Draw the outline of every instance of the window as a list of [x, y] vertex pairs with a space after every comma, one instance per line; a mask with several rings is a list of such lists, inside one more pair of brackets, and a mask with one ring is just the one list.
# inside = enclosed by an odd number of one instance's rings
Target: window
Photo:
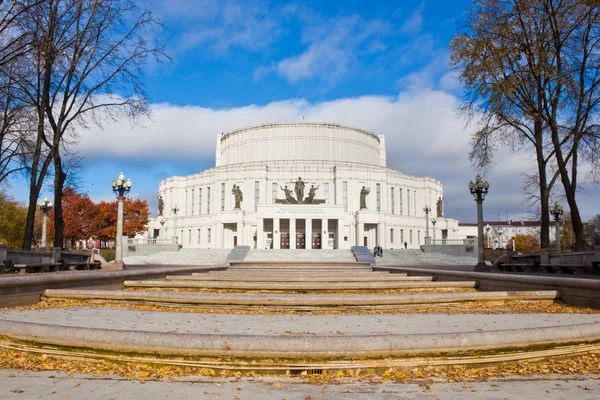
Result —
[[394, 243], [394, 229], [390, 229], [390, 243]]
[[197, 229], [197, 243], [200, 244], [201, 242], [201, 229]]
[[260, 183], [259, 181], [255, 181], [255, 211], [257, 211], [257, 206], [259, 203], [260, 187]]
[[407, 215], [411, 216], [410, 215], [411, 206], [410, 197], [410, 191], [411, 190], [407, 189]]
[[324, 196], [325, 204], [328, 204], [329, 202], [329, 183], [324, 183], [323, 186]]
[[390, 187], [391, 199], [391, 214], [395, 214], [395, 192], [394, 187]]
[[207, 239], [208, 245], [210, 248], [211, 242], [211, 228], [208, 228], [207, 231]]
[[221, 183], [221, 211], [224, 211], [225, 209], [225, 183]]
[[191, 244], [192, 240], [192, 231], [190, 228], [188, 231], [188, 244]]
[[278, 191], [278, 184], [276, 183], [272, 183], [272, 203], [275, 204], [276, 204], [277, 197]]
[[[401, 187], [399, 190], [399, 214], [402, 215], [403, 215], [403, 190]], [[403, 243], [403, 240], [402, 241]]]
[[191, 207], [191, 215], [194, 215], [194, 189], [191, 189], [191, 199], [190, 203]]
[[348, 210], [348, 199], [347, 195], [348, 187], [348, 183], [347, 181], [343, 181], [342, 184], [342, 200], [346, 213]]
[[404, 229], [401, 229], [400, 232], [400, 239], [402, 245], [404, 242]]
[[344, 236], [344, 242], [347, 242], [348, 240], [348, 236]]
[[411, 229], [409, 232], [409, 239], [411, 245], [413, 242], [413, 232]]
[[381, 210], [381, 186], [378, 182], [376, 185], [376, 198], [377, 206], [376, 204], [377, 210], [379, 213]]
[[210, 187], [207, 187], [207, 214], [210, 214], [211, 206], [211, 193]]
[[412, 215], [417, 215], [417, 193], [414, 189], [413, 191], [414, 197], [413, 207], [414, 205], [414, 214]]
[[420, 236], [420, 231], [417, 231], [417, 236], [418, 236], [417, 240], [417, 244], [420, 244], [421, 241]]
[[203, 214], [202, 213], [202, 188], [199, 188], [198, 191], [198, 195], [199, 199], [198, 204], [199, 215]]

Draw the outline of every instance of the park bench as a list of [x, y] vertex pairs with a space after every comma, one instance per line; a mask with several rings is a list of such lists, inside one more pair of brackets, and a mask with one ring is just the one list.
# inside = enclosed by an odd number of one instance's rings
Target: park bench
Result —
[[[541, 266], [546, 272], [553, 273], [557, 271], [566, 274], [572, 274], [578, 271], [585, 272], [590, 269], [590, 265], [574, 264], [541, 264]], [[594, 275], [600, 275], [600, 261], [592, 261], [591, 264]]]
[[13, 265], [12, 269], [18, 271], [19, 274], [41, 272], [46, 272], [44, 271], [52, 272], [56, 271], [60, 269], [61, 263], [43, 262], [41, 263], [15, 264]]
[[501, 271], [512, 271], [523, 272], [529, 270], [534, 271], [538, 271], [540, 266], [540, 260], [538, 255], [516, 255], [511, 258], [516, 262], [508, 263], [499, 263], [497, 268]]
[[1, 263], [0, 264], [0, 273], [6, 273], [14, 271], [13, 267], [13, 263], [12, 260], [5, 260]]
[[68, 262], [63, 260], [58, 260], [61, 266], [61, 270], [97, 270], [101, 269], [101, 263], [98, 261], [89, 262], [81, 261], [72, 261]]

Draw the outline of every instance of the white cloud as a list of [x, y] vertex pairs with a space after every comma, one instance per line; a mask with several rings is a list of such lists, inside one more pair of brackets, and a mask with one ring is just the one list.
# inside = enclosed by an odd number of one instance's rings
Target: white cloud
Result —
[[[445, 190], [445, 208], [448, 216], [471, 222], [475, 222], [475, 205], [467, 189], [467, 182], [473, 179], [478, 171], [473, 170], [468, 159], [470, 129], [465, 129], [464, 121], [456, 116], [457, 97], [439, 90], [422, 89], [417, 91], [400, 93], [397, 97], [365, 96], [315, 103], [299, 99], [224, 109], [213, 109], [194, 106], [181, 107], [168, 104], [153, 104], [153, 120], [147, 123], [145, 128], [133, 128], [125, 121], [105, 124], [104, 129], [95, 128], [80, 132], [79, 150], [82, 156], [102, 160], [102, 165], [115, 160], [128, 160], [130, 170], [136, 165], [150, 177], [157, 173], [151, 166], [180, 165], [185, 163], [196, 165], [195, 172], [214, 164], [216, 139], [220, 132], [265, 123], [305, 121], [318, 122], [333, 122], [364, 129], [386, 136], [388, 167], [410, 175], [432, 177], [441, 181]], [[516, 219], [527, 218], [527, 209], [522, 189], [524, 172], [529, 173], [535, 168], [531, 155], [525, 152], [511, 153], [509, 149], [500, 149], [496, 155], [496, 166], [485, 178], [491, 183], [490, 192], [484, 204], [485, 219], [496, 219], [498, 214]], [[579, 195], [584, 218], [589, 218], [598, 212], [593, 207], [593, 198], [599, 194], [597, 189], [592, 188]], [[150, 191], [155, 190], [159, 182], [150, 179], [152, 185], [136, 189]], [[183, 170], [169, 174], [185, 175]]]
[[259, 51], [269, 46], [273, 41], [277, 39], [281, 31], [281, 21], [274, 12], [270, 11], [265, 1], [259, 0], [242, 1], [238, 0], [223, 0], [218, 2], [206, 0], [177, 0], [173, 2], [165, 2], [159, 9], [159, 13], [165, 20], [167, 26], [174, 24], [174, 31], [182, 31], [181, 35], [176, 40], [178, 50], [183, 51], [201, 47], [206, 47], [212, 50], [214, 55], [223, 55], [233, 48], [239, 48], [251, 51]]
[[293, 83], [305, 79], [317, 77], [325, 77], [331, 82], [344, 74], [358, 60], [362, 53], [372, 53], [384, 51], [387, 47], [377, 39], [389, 31], [389, 24], [382, 20], [365, 21], [358, 16], [353, 15], [320, 22], [305, 29], [304, 40], [308, 45], [305, 51], [297, 55], [292, 56], [278, 62], [273, 69], [276, 73]]
[[422, 11], [424, 7], [424, 4], [421, 4], [418, 8], [414, 10], [404, 22], [400, 28], [400, 32], [404, 34], [414, 34], [420, 32], [423, 24], [423, 20]]

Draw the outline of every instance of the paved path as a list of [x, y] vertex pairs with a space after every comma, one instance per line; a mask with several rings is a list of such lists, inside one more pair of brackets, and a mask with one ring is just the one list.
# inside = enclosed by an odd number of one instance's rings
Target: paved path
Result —
[[196, 377], [178, 378], [172, 381], [149, 381], [143, 382], [112, 376], [75, 375], [71, 378], [60, 372], [22, 372], [9, 370], [0, 372], [0, 398], [4, 400], [53, 399], [151, 400], [160, 399], [204, 399], [271, 400], [277, 399], [300, 400], [324, 400], [333, 399], [356, 400], [388, 400], [401, 398], [459, 400], [474, 398], [480, 400], [505, 399], [552, 400], [556, 399], [575, 400], [597, 400], [600, 395], [600, 376], [536, 376], [463, 383], [435, 383], [427, 382], [406, 384], [390, 382], [375, 383], [346, 379], [338, 380], [339, 384], [316, 385], [305, 384], [299, 379], [274, 378], [232, 379]]
[[291, 315], [277, 314], [268, 315], [179, 313], [171, 312], [142, 311], [108, 307], [76, 307], [51, 309], [18, 311], [8, 310], [0, 312], [0, 321], [7, 320], [69, 326], [162, 332], [194, 333], [201, 334], [282, 335], [305, 334], [328, 335], [379, 334], [416, 334], [482, 331], [559, 326], [600, 322], [600, 314], [506, 314], [494, 315], [472, 314], [453, 315], [441, 314], [406, 314], [328, 315], [295, 314]]

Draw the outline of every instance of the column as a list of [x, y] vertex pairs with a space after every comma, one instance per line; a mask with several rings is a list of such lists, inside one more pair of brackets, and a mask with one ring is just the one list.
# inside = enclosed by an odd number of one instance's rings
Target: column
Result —
[[217, 223], [216, 226], [216, 232], [214, 232], [215, 236], [215, 248], [222, 249], [224, 248], [224, 224], [222, 223]]
[[364, 223], [358, 221], [356, 226], [357, 228], [357, 236], [356, 243], [355, 245], [359, 246], [363, 246], [364, 244]]
[[257, 243], [256, 248], [259, 249], [264, 249], [266, 244], [264, 238], [264, 221], [262, 218], [258, 218], [257, 221], [257, 233], [256, 231]]
[[280, 219], [278, 218], [274, 218], [273, 221], [273, 241], [274, 241], [273, 245], [273, 249], [280, 249], [281, 243], [280, 221]]
[[346, 248], [343, 236], [344, 230], [344, 220], [342, 219], [337, 219], [337, 230], [336, 234], [337, 248], [339, 249]]
[[305, 218], [305, 248], [308, 249], [312, 249], [312, 219], [307, 218], [306, 220]]
[[322, 236], [321, 239], [321, 248], [323, 249], [327, 249], [329, 248], [328, 241], [328, 219], [322, 219], [321, 222], [321, 232], [320, 232]]
[[386, 225], [385, 224], [380, 222], [377, 226], [377, 236], [378, 234], [377, 243], [378, 245], [385, 249], [386, 248], [387, 248], [386, 242], [387, 243], [386, 229]]
[[242, 245], [246, 245], [246, 243], [244, 241], [244, 223], [242, 222], [237, 222], [237, 229], [236, 227], [237, 233], [237, 242], [238, 246]]
[[294, 218], [290, 218], [289, 221], [289, 225], [290, 233], [289, 231], [290, 243], [290, 249], [295, 249], [296, 247], [296, 221]]

